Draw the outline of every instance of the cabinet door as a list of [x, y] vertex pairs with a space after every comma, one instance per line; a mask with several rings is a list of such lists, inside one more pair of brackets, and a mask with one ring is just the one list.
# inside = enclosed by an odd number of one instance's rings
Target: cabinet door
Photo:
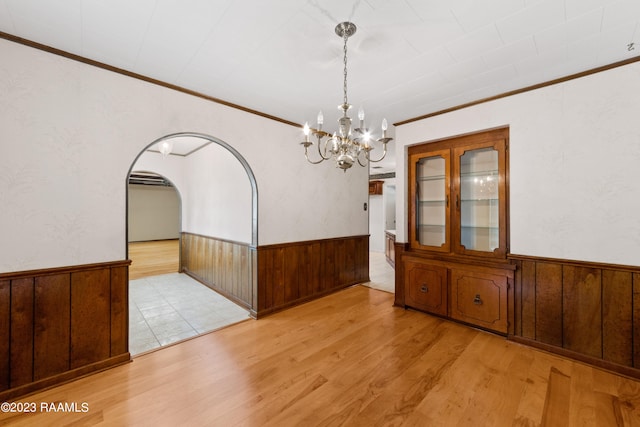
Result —
[[507, 317], [508, 313], [507, 306], [508, 276], [456, 269], [451, 269], [451, 308], [450, 317], [502, 333], [507, 333], [508, 322]]
[[454, 150], [454, 159], [453, 174], [454, 178], [453, 195], [455, 199], [455, 226], [453, 231], [454, 251], [461, 254], [480, 256], [490, 256], [502, 258], [506, 255], [507, 250], [506, 221], [506, 187], [505, 183], [506, 157], [506, 142], [503, 138], [490, 142], [457, 147]]
[[410, 217], [409, 235], [412, 247], [444, 252], [450, 252], [450, 149], [425, 153], [411, 154], [409, 161], [409, 177]]
[[405, 305], [429, 312], [442, 315], [447, 315], [447, 269], [444, 267], [426, 264], [427, 263], [407, 261], [405, 264]]

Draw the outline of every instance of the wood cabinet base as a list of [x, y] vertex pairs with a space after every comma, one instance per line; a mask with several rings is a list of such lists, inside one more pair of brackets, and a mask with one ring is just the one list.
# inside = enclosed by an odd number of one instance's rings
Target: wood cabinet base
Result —
[[408, 251], [403, 258], [403, 284], [404, 306], [443, 316], [498, 333], [507, 334], [513, 322], [509, 318], [509, 297], [513, 282], [513, 268], [501, 268], [475, 265], [430, 258], [423, 256], [412, 256]]

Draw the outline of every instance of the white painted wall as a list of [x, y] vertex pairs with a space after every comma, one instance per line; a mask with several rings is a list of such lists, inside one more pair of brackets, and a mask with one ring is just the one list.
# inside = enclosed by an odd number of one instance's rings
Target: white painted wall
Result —
[[369, 217], [369, 231], [370, 235], [369, 240], [369, 250], [372, 252], [385, 252], [385, 243], [384, 226], [385, 222], [384, 215], [385, 217], [384, 200], [383, 195], [369, 195], [369, 208], [370, 212]]
[[128, 185], [128, 238], [130, 242], [148, 241], [170, 239], [178, 239], [180, 235], [180, 201], [176, 189], [171, 187], [144, 185]]
[[386, 179], [383, 187], [384, 205], [384, 230], [395, 230], [396, 226], [396, 178], [389, 178], [391, 179]]
[[126, 257], [126, 176], [135, 158], [149, 143], [163, 136], [179, 132], [197, 132], [213, 136], [229, 144], [241, 153], [253, 169], [258, 184], [258, 241], [260, 245], [364, 234], [368, 233], [368, 213], [361, 208], [368, 198], [368, 177], [366, 168], [354, 168], [345, 174], [328, 163], [314, 167], [304, 161], [300, 145], [301, 129], [155, 85], [70, 60], [5, 40], [0, 41], [0, 207], [0, 272], [7, 272], [120, 260]]
[[252, 227], [251, 219], [252, 199], [252, 191], [249, 178], [241, 164], [227, 149], [215, 144], [211, 144], [206, 147], [187, 157], [185, 163], [187, 169], [185, 173], [188, 192], [188, 197], [183, 210], [183, 231], [250, 244]]
[[640, 133], [640, 62], [551, 86], [455, 111], [397, 127], [397, 241], [407, 242], [407, 226], [406, 147], [418, 143], [503, 126], [510, 126], [510, 229], [511, 253], [526, 255], [640, 266]]
[[[244, 243], [252, 244], [252, 191], [249, 178], [244, 168], [231, 152], [217, 144], [212, 143], [186, 157], [169, 155], [165, 157], [156, 152], [144, 152], [134, 164], [134, 171], [149, 171], [157, 173], [169, 179], [180, 190], [182, 198], [182, 231]], [[178, 138], [174, 143], [174, 147], [181, 142]]]
[[369, 217], [370, 247], [370, 251], [384, 253], [386, 248], [385, 239], [385, 230], [395, 230], [395, 218], [396, 214], [395, 209], [395, 178], [383, 179], [383, 191], [382, 195], [369, 195], [369, 205], [370, 213]]

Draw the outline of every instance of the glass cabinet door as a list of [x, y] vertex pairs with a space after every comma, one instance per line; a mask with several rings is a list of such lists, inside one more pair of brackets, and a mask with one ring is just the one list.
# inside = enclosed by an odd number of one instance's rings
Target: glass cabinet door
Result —
[[432, 250], [448, 251], [450, 247], [449, 240], [449, 217], [450, 213], [449, 205], [450, 150], [445, 150], [438, 152], [434, 152], [424, 157], [416, 155], [412, 157], [412, 166], [415, 172], [415, 178], [414, 187], [412, 192], [415, 196], [413, 210], [415, 228], [412, 232], [412, 243], [419, 247], [428, 247]]
[[466, 147], [456, 149], [456, 176], [459, 180], [459, 185], [455, 196], [459, 222], [459, 229], [456, 235], [456, 246], [464, 251], [499, 253], [505, 251], [502, 242], [506, 241], [503, 235], [505, 228], [501, 227], [500, 220], [504, 204], [503, 198], [504, 194], [502, 180], [499, 174], [502, 151], [498, 146], [491, 145], [477, 148]]

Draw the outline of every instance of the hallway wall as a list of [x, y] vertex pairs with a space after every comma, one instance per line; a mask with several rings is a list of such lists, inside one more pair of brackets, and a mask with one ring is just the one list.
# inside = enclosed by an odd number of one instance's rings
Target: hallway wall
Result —
[[128, 192], [129, 199], [128, 210], [128, 242], [150, 241], [155, 240], [176, 239], [180, 238], [180, 201], [176, 190], [172, 187], [141, 185], [129, 185]]

